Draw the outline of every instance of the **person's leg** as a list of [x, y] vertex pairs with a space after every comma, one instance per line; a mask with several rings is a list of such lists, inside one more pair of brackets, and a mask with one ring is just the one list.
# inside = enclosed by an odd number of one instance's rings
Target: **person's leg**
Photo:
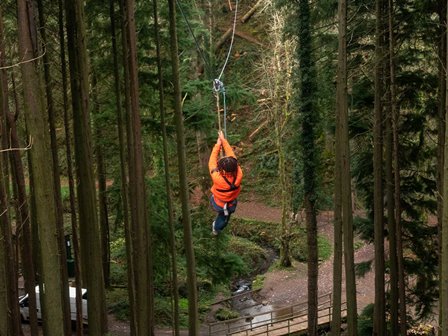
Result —
[[213, 209], [213, 210], [217, 212], [217, 216], [215, 220], [212, 224], [212, 233], [217, 236], [225, 225], [225, 221], [226, 219], [223, 210], [223, 208], [217, 205], [214, 198], [214, 197], [213, 193], [210, 198], [210, 203]]
[[223, 230], [227, 223], [227, 217], [229, 216], [225, 216], [224, 212], [218, 212], [218, 214], [214, 222], [214, 230], [218, 233], [219, 233]]
[[222, 228], [223, 230], [226, 227], [229, 222], [232, 212], [233, 214], [236, 210], [237, 204], [237, 200], [235, 200], [231, 202], [229, 206], [228, 204], [227, 210], [228, 214], [229, 215], [225, 216], [225, 220], [224, 224]]
[[223, 208], [217, 205], [214, 199], [214, 195], [211, 195], [210, 199], [210, 203], [215, 211], [218, 213], [216, 218], [214, 222], [213, 223], [213, 234], [217, 235], [218, 234], [226, 227], [230, 219], [230, 215], [234, 212], [235, 212], [237, 205], [237, 200], [230, 202], [226, 205], [226, 209]]

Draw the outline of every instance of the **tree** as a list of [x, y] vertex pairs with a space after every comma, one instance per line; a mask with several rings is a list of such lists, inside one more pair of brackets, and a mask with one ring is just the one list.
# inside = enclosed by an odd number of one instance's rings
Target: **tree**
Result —
[[32, 176], [31, 183], [35, 201], [38, 206], [34, 209], [36, 222], [39, 231], [41, 258], [41, 279], [46, 289], [41, 293], [41, 300], [45, 332], [48, 335], [62, 335], [65, 331], [64, 323], [65, 317], [61, 308], [64, 304], [63, 291], [68, 285], [61, 277], [60, 245], [58, 239], [54, 239], [59, 233], [56, 202], [54, 196], [54, 174], [49, 174], [45, 167], [52, 166], [52, 160], [50, 146], [50, 138], [48, 132], [48, 121], [45, 115], [45, 104], [43, 100], [42, 84], [35, 59], [34, 51], [38, 47], [32, 42], [37, 40], [36, 35], [32, 36], [36, 29], [30, 21], [34, 14], [31, 6], [25, 0], [18, 0], [19, 51], [20, 57], [23, 62], [20, 66], [23, 78], [27, 79], [23, 84], [25, 111], [25, 117], [30, 137], [33, 139], [33, 149], [29, 152]]
[[[45, 94], [46, 98], [48, 117], [53, 164], [54, 188], [54, 194], [57, 213], [58, 237], [60, 256], [61, 260], [60, 264], [61, 266], [60, 270], [63, 283], [68, 283], [67, 255], [66, 254], [64, 229], [63, 220], [63, 212], [61, 190], [60, 174], [57, 143], [56, 132], [56, 111], [54, 107], [53, 90], [53, 83], [50, 71], [50, 50], [47, 37], [46, 29], [41, 29], [42, 48], [44, 51], [43, 57], [44, 79]], [[65, 322], [65, 333], [69, 334], [71, 329], [69, 292], [65, 285], [62, 288], [62, 296], [64, 299], [64, 304], [62, 307], [66, 321]], [[46, 27], [46, 20], [42, 0], [37, 1], [39, 23], [40, 27]]]
[[[446, 1], [440, 1], [439, 5], [440, 39], [438, 45], [438, 54], [439, 62], [438, 73], [439, 77], [438, 90], [439, 99], [437, 125], [438, 126], [437, 133], [438, 142], [437, 159], [437, 188], [438, 192], [437, 203], [438, 229], [439, 251], [439, 268], [440, 280], [442, 280], [441, 276], [443, 271], [441, 243], [442, 239], [443, 211], [444, 203], [444, 167], [445, 135], [447, 103], [446, 67], [447, 61], [447, 31], [446, 27], [447, 17]], [[439, 305], [439, 326], [441, 326], [443, 314], [442, 313], [443, 305]], [[441, 290], [439, 294], [439, 301], [442, 302], [442, 284], [441, 281], [439, 285]]]
[[106, 333], [107, 327], [105, 301], [104, 280], [102, 266], [102, 250], [97, 212], [93, 171], [93, 162], [91, 150], [91, 143], [92, 139], [90, 126], [88, 62], [86, 48], [86, 39], [84, 23], [83, 1], [65, 1], [68, 47], [74, 128], [75, 154], [76, 163], [78, 204], [80, 229], [81, 255], [83, 278], [89, 293], [88, 312], [89, 332], [95, 335], [102, 335]]
[[196, 280], [196, 272], [195, 259], [193, 247], [191, 220], [189, 204], [188, 186], [186, 172], [186, 153], [184, 129], [181, 99], [181, 92], [179, 76], [178, 44], [177, 39], [176, 19], [175, 0], [169, 0], [170, 49], [171, 53], [172, 71], [174, 90], [174, 104], [176, 124], [177, 140], [177, 150], [179, 169], [180, 195], [182, 206], [182, 217], [184, 233], [184, 247], [186, 252], [187, 264], [188, 300], [189, 322], [189, 335], [195, 336], [199, 335], [198, 306], [198, 298]]
[[174, 211], [173, 207], [171, 183], [169, 168], [168, 146], [168, 142], [165, 118], [164, 91], [164, 87], [161, 51], [160, 52], [161, 45], [159, 28], [157, 0], [153, 0], [154, 27], [154, 33], [156, 44], [156, 52], [157, 60], [159, 100], [160, 120], [162, 129], [163, 147], [163, 154], [165, 182], [165, 186], [167, 198], [168, 224], [170, 237], [169, 238], [171, 261], [171, 270], [172, 274], [171, 287], [173, 307], [173, 328], [175, 336], [179, 336], [179, 299], [177, 274], [178, 274], [176, 256], [176, 242], [174, 222]]
[[[441, 305], [441, 313], [439, 334], [444, 336], [448, 334], [448, 265], [448, 204], [445, 196], [442, 208], [442, 225], [441, 229], [442, 233], [441, 246], [441, 257], [440, 290], [439, 301]], [[445, 146], [444, 150], [443, 179], [443, 191], [442, 195], [444, 196], [448, 195], [448, 179], [444, 177], [448, 176], [448, 146], [445, 145], [448, 143], [447, 135], [448, 137], [448, 123], [445, 122], [445, 136], [444, 140]], [[448, 100], [445, 100], [445, 121], [448, 115]], [[448, 29], [446, 36], [448, 46]], [[447, 7], [447, 18], [448, 16], [448, 5]], [[448, 87], [446, 84], [445, 86], [448, 91]], [[448, 59], [447, 57], [446, 63], [448, 63]]]
[[[5, 335], [19, 335], [21, 332], [20, 324], [17, 323], [20, 317], [17, 298], [18, 294], [17, 285], [17, 278], [16, 261], [12, 239], [13, 239], [9, 217], [8, 205], [6, 187], [8, 180], [4, 175], [4, 161], [7, 156], [5, 153], [0, 153], [0, 207], [1, 211], [0, 218], [0, 223], [1, 227], [0, 234], [0, 322], [0, 334]], [[6, 117], [9, 113], [8, 100], [8, 94], [6, 72], [3, 68], [5, 66], [4, 47], [5, 37], [4, 33], [2, 8], [0, 5], [0, 112], [0, 126], [6, 128]], [[35, 306], [35, 294], [34, 296], [34, 308]]]
[[[122, 198], [124, 226], [125, 231], [128, 275], [128, 293], [130, 304], [130, 320], [131, 334], [136, 336], [137, 325], [136, 302], [136, 291], [134, 278], [135, 268], [133, 258], [133, 245], [131, 221], [129, 208], [130, 190], [128, 179], [129, 174], [128, 144], [129, 139], [126, 130], [128, 127], [128, 118], [122, 113], [121, 104], [118, 105], [120, 97], [119, 84], [119, 77], [118, 59], [114, 59], [114, 62], [117, 62], [114, 72], [114, 77], [116, 81], [115, 91], [117, 95], [116, 97], [117, 103], [117, 127], [119, 139], [120, 151], [120, 166], [122, 191], [127, 193]], [[124, 104], [127, 117], [131, 110], [130, 99], [129, 67], [127, 66], [128, 54], [128, 38], [126, 32], [127, 26], [125, 2], [121, 0], [119, 2], [121, 23], [122, 63], [124, 75]], [[114, 32], [112, 36], [112, 42], [116, 35]], [[114, 55], [117, 55], [115, 48]], [[114, 49], [114, 42], [112, 46]], [[113, 28], [116, 26], [110, 26]]]
[[[19, 243], [22, 257], [24, 282], [25, 288], [29, 295], [30, 323], [31, 335], [37, 335], [38, 331], [36, 307], [36, 294], [34, 290], [36, 281], [35, 276], [35, 267], [33, 261], [31, 231], [27, 199], [21, 154], [19, 151], [12, 151], [3, 156], [9, 155], [11, 163], [11, 168], [13, 180], [16, 186], [14, 189], [16, 194], [16, 215], [16, 224], [23, 229], [15, 234], [23, 236]], [[0, 69], [0, 99], [4, 122], [3, 126], [10, 135], [9, 145], [15, 148], [20, 148], [17, 132], [15, 118], [9, 107], [7, 73], [7, 69]], [[3, 19], [0, 6], [0, 68], [5, 67], [5, 45], [4, 47], [5, 36], [3, 26]], [[15, 283], [16, 271], [9, 270], [9, 275], [14, 278]], [[7, 163], [2, 166], [7, 168]]]
[[[396, 178], [399, 174], [397, 149], [398, 133], [396, 101], [395, 70], [394, 64], [395, 48], [394, 25], [393, 27], [394, 15], [393, 1], [388, 0], [387, 6], [388, 14], [387, 30], [388, 32], [387, 39], [389, 43], [389, 51], [385, 68], [389, 78], [388, 89], [386, 96], [388, 100], [385, 123], [385, 179], [386, 191], [387, 213], [387, 222], [389, 246], [390, 284], [390, 304], [391, 328], [392, 335], [399, 335], [399, 289], [401, 286], [399, 283], [399, 277], [398, 260], [400, 252], [398, 250], [398, 239], [397, 235], [401, 235], [397, 228], [397, 222], [400, 218], [396, 211], [397, 202], [400, 202], [399, 198], [394, 189], [400, 186]], [[401, 315], [406, 319], [405, 315]]]
[[154, 335], [154, 313], [152, 265], [152, 259], [151, 255], [152, 247], [150, 228], [148, 224], [145, 184], [143, 168], [143, 158], [139, 98], [139, 91], [135, 18], [134, 19], [135, 4], [134, 0], [126, 0], [123, 7], [125, 12], [124, 25], [127, 45], [122, 46], [128, 51], [125, 65], [126, 69], [125, 73], [129, 82], [129, 104], [127, 104], [127, 136], [129, 175], [129, 196], [132, 237], [132, 258], [134, 274], [133, 278], [135, 294], [134, 310], [136, 335]]
[[404, 274], [403, 244], [401, 218], [401, 204], [400, 185], [401, 181], [400, 174], [399, 151], [399, 109], [397, 105], [396, 88], [396, 75], [395, 42], [393, 1], [389, 0], [389, 58], [390, 75], [391, 119], [392, 135], [393, 149], [392, 147], [393, 172], [394, 184], [393, 182], [394, 196], [394, 217], [396, 244], [397, 269], [399, 316], [399, 326], [401, 335], [407, 335], [407, 325], [405, 281]]
[[302, 152], [303, 166], [302, 178], [303, 178], [304, 197], [303, 202], [306, 215], [307, 244], [308, 258], [308, 334], [313, 335], [317, 335], [318, 283], [318, 256], [317, 233], [317, 211], [316, 207], [318, 182], [317, 173], [317, 167], [319, 167], [319, 156], [316, 144], [318, 131], [318, 123], [319, 119], [318, 112], [316, 108], [316, 99], [315, 66], [312, 53], [311, 17], [310, 6], [308, 0], [300, 0], [298, 5], [299, 25], [297, 35], [299, 41], [297, 49], [297, 58], [299, 65], [299, 74], [300, 92], [296, 93], [300, 113], [297, 117], [301, 124], [300, 141], [300, 147]]
[[383, 87], [382, 83], [383, 77], [382, 59], [384, 54], [383, 47], [384, 32], [383, 17], [383, 0], [376, 0], [376, 31], [375, 54], [375, 92], [374, 115], [374, 149], [373, 158], [374, 180], [374, 234], [375, 256], [375, 287], [374, 328], [374, 335], [385, 335], [385, 288], [384, 273], [385, 269], [384, 262], [383, 207], [382, 167], [382, 134], [383, 112], [383, 104], [382, 100], [383, 92]]
[[1, 313], [4, 314], [0, 319], [0, 333], [6, 335], [21, 335], [21, 325], [16, 322], [20, 320], [19, 308], [17, 299], [18, 295], [17, 284], [17, 274], [15, 262], [11, 228], [8, 211], [7, 197], [5, 185], [5, 180], [2, 168], [4, 155], [0, 155], [0, 206], [3, 210], [0, 216], [0, 222], [1, 226], [0, 235], [0, 260], [2, 263], [0, 267], [0, 277], [1, 281], [0, 290], [0, 299], [2, 304]]
[[292, 69], [293, 41], [282, 39], [283, 31], [285, 27], [285, 13], [275, 8], [273, 4], [269, 2], [269, 14], [272, 19], [272, 24], [270, 28], [270, 36], [272, 37], [269, 48], [270, 52], [262, 60], [262, 66], [261, 70], [265, 79], [262, 86], [267, 88], [267, 92], [268, 98], [265, 103], [268, 116], [266, 123], [273, 124], [273, 140], [278, 158], [278, 164], [277, 168], [278, 182], [281, 195], [280, 201], [281, 205], [281, 222], [282, 232], [280, 238], [280, 264], [284, 267], [290, 267], [292, 263], [290, 245], [291, 240], [293, 237], [292, 226], [295, 222], [289, 218], [288, 214], [291, 209], [290, 190], [288, 176], [289, 172], [287, 168], [286, 159], [286, 141], [284, 140], [287, 130], [288, 123], [291, 117], [290, 107], [291, 103], [292, 88], [291, 73]]
[[339, 308], [334, 325], [333, 332], [339, 335], [340, 331], [340, 320], [341, 316], [340, 311], [340, 296], [341, 292], [340, 285], [336, 283], [341, 280], [341, 266], [339, 265], [342, 261], [340, 256], [341, 252], [337, 247], [341, 245], [341, 228], [344, 245], [344, 258], [346, 286], [347, 310], [348, 335], [357, 335], [357, 317], [356, 286], [354, 265], [353, 228], [352, 203], [351, 192], [350, 156], [348, 126], [347, 80], [347, 2], [343, 0], [338, 1], [339, 35], [338, 61], [337, 82], [336, 105], [337, 110], [336, 119], [336, 149], [335, 162], [336, 166], [335, 183], [335, 256], [335, 268], [334, 283], [337, 290], [335, 293], [335, 310]]
[[65, 137], [65, 143], [67, 166], [67, 175], [69, 186], [69, 194], [71, 225], [74, 259], [76, 290], [76, 328], [77, 336], [81, 336], [83, 332], [82, 291], [81, 268], [79, 241], [79, 230], [76, 207], [76, 196], [75, 183], [73, 174], [72, 151], [72, 140], [70, 128], [69, 103], [68, 94], [68, 82], [65, 43], [64, 16], [64, 0], [58, 0], [58, 32], [60, 52], [63, 110], [64, 129]]

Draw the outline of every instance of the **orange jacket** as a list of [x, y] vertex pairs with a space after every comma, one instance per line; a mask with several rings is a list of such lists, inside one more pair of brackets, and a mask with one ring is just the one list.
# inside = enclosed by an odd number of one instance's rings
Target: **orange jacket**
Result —
[[[211, 188], [211, 192], [213, 193], [215, 201], [217, 205], [223, 207], [225, 203], [235, 200], [238, 196], [241, 190], [241, 183], [243, 175], [242, 168], [238, 165], [237, 175], [234, 182], [234, 177], [230, 174], [225, 174], [225, 176], [229, 182], [234, 184], [237, 188], [230, 191], [230, 186], [225, 180], [222, 174], [219, 172], [217, 167], [219, 152], [221, 148], [221, 145], [215, 144], [210, 156], [209, 163], [209, 171], [213, 182], [213, 186]], [[236, 157], [231, 147], [225, 138], [222, 142], [223, 149], [226, 156]]]

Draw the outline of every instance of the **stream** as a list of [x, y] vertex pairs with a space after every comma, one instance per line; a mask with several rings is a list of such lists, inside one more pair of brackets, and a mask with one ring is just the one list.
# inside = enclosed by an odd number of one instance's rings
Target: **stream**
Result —
[[270, 320], [271, 316], [271, 310], [278, 308], [264, 302], [257, 292], [252, 292], [252, 280], [258, 275], [266, 273], [271, 265], [278, 259], [278, 255], [272, 248], [266, 248], [266, 259], [264, 263], [257, 268], [256, 272], [253, 273], [249, 279], [240, 279], [235, 282], [233, 296], [231, 303], [232, 309], [238, 312], [242, 317], [247, 316], [246, 322], [252, 321], [252, 325], [262, 324], [265, 320]]

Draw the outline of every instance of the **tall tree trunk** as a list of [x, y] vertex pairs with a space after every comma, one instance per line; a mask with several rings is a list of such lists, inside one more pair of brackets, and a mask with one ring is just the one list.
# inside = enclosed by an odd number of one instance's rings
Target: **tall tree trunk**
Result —
[[0, 256], [2, 270], [0, 272], [2, 282], [0, 286], [0, 296], [2, 303], [3, 316], [0, 319], [0, 333], [3, 335], [12, 335], [17, 336], [22, 334], [20, 322], [20, 315], [18, 303], [18, 289], [17, 274], [14, 255], [14, 251], [12, 241], [12, 235], [8, 212], [8, 202], [6, 196], [5, 180], [3, 174], [3, 168], [2, 170], [4, 156], [0, 155], [0, 223], [1, 227], [0, 234]]
[[[120, 162], [121, 184], [122, 192], [121, 192], [123, 211], [123, 219], [125, 232], [127, 261], [128, 289], [128, 294], [130, 305], [130, 323], [131, 335], [136, 335], [136, 329], [135, 296], [134, 273], [133, 248], [129, 215], [128, 197], [129, 193], [128, 181], [127, 164], [128, 159], [126, 154], [127, 150], [127, 146], [125, 128], [126, 123], [124, 121], [121, 95], [120, 74], [119, 70], [118, 53], [116, 38], [114, 0], [110, 0], [110, 10], [111, 28], [112, 46], [114, 66], [114, 72], [117, 115], [117, 127], [120, 149]], [[130, 90], [128, 78], [129, 78], [129, 71], [127, 65], [128, 44], [126, 34], [126, 25], [124, 0], [119, 0], [120, 14], [119, 16], [121, 25], [122, 37], [121, 45], [122, 55], [122, 63], [124, 74], [124, 91], [126, 111], [128, 114], [130, 110]]]
[[291, 74], [292, 54], [291, 44], [283, 40], [282, 37], [284, 26], [284, 20], [281, 14], [275, 11], [271, 14], [272, 22], [270, 36], [272, 37], [270, 47], [272, 51], [269, 55], [268, 63], [265, 70], [267, 80], [269, 89], [269, 94], [272, 104], [269, 110], [268, 122], [274, 126], [274, 141], [276, 150], [278, 154], [278, 180], [281, 193], [281, 225], [280, 248], [280, 264], [284, 267], [289, 267], [292, 265], [290, 244], [293, 235], [291, 231], [294, 221], [288, 218], [288, 211], [290, 210], [289, 181], [287, 181], [287, 174], [285, 154], [285, 148], [283, 138], [284, 127], [287, 122], [292, 90], [290, 76], [285, 76], [285, 73]]
[[172, 198], [171, 182], [169, 168], [168, 143], [165, 117], [164, 94], [164, 85], [162, 69], [161, 46], [158, 18], [158, 5], [157, 0], [153, 0], [154, 32], [156, 44], [156, 50], [158, 74], [159, 106], [162, 130], [163, 146], [163, 154], [165, 178], [165, 186], [167, 198], [168, 223], [170, 235], [169, 241], [171, 260], [171, 287], [173, 310], [173, 330], [175, 336], [179, 336], [180, 319], [179, 318], [179, 299], [177, 273], [177, 264], [176, 259], [177, 255], [176, 250], [176, 243], [174, 219], [174, 212]]
[[[448, 179], [445, 177], [448, 176], [448, 146], [445, 145], [448, 143], [447, 134], [448, 136], [448, 123], [445, 121], [448, 116], [448, 100], [445, 98], [445, 114], [444, 112], [445, 120], [444, 156], [443, 175], [443, 191], [442, 196], [444, 200], [442, 208], [442, 217], [441, 252], [440, 292], [439, 303], [441, 307], [440, 330], [439, 334], [443, 336], [448, 335], [448, 257], [448, 205], [447, 198], [444, 196], [448, 195]], [[448, 30], [446, 36], [448, 46]], [[445, 84], [445, 87], [448, 91], [448, 85]], [[445, 64], [448, 64], [448, 58], [447, 58]], [[446, 9], [448, 15], [448, 5]], [[447, 91], [446, 95], [448, 95]]]
[[[442, 243], [442, 230], [443, 216], [444, 196], [443, 192], [444, 176], [444, 167], [445, 133], [446, 121], [445, 119], [447, 99], [446, 67], [447, 61], [447, 31], [446, 27], [447, 19], [447, 6], [446, 1], [440, 0], [438, 8], [439, 15], [440, 39], [438, 46], [439, 65], [438, 69], [439, 75], [438, 96], [439, 94], [438, 119], [437, 123], [438, 127], [437, 136], [438, 140], [437, 171], [437, 187], [438, 191], [437, 204], [438, 221], [439, 259], [439, 274], [442, 275], [442, 253], [441, 249]], [[439, 305], [439, 326], [442, 326], [442, 305]], [[439, 287], [442, 288], [440, 283]]]
[[178, 43], [177, 38], [175, 0], [169, 0], [170, 45], [172, 68], [174, 91], [174, 102], [177, 137], [177, 149], [179, 168], [180, 193], [182, 206], [182, 217], [184, 233], [184, 245], [187, 261], [187, 276], [188, 298], [189, 326], [189, 335], [194, 336], [199, 336], [198, 303], [195, 258], [192, 237], [192, 229], [190, 213], [187, 176], [186, 175], [186, 166], [185, 139], [182, 108], [181, 103], [181, 91], [179, 75]]
[[103, 149], [101, 147], [98, 143], [99, 139], [101, 139], [101, 130], [97, 128], [97, 142], [96, 146], [97, 150], [96, 152], [97, 162], [98, 190], [99, 204], [99, 218], [100, 226], [101, 238], [103, 249], [102, 261], [103, 265], [104, 279], [106, 288], [110, 288], [110, 234], [108, 214], [107, 199], [107, 190], [106, 167], [104, 161]]
[[395, 103], [395, 70], [393, 65], [395, 53], [393, 26], [393, 4], [392, 0], [388, 0], [387, 6], [388, 12], [388, 34], [387, 39], [389, 43], [388, 62], [385, 66], [387, 70], [389, 81], [389, 89], [386, 96], [388, 97], [388, 108], [385, 122], [386, 130], [386, 142], [385, 149], [386, 161], [385, 174], [387, 211], [387, 218], [389, 246], [390, 282], [390, 301], [391, 327], [392, 335], [399, 335], [399, 309], [398, 254], [397, 241], [396, 194], [394, 189], [396, 185], [394, 177], [394, 168], [399, 163], [394, 161], [394, 134], [396, 134], [396, 128], [394, 131], [396, 110]]
[[306, 214], [307, 244], [308, 260], [308, 335], [317, 335], [318, 317], [318, 256], [317, 233], [317, 215], [315, 206], [317, 195], [317, 173], [315, 168], [319, 166], [318, 151], [316, 148], [318, 113], [316, 106], [316, 97], [315, 68], [312, 57], [311, 14], [308, 0], [299, 0], [299, 30], [298, 35], [299, 41], [298, 58], [300, 73], [300, 81], [301, 89], [300, 93], [301, 132], [300, 139], [303, 158], [304, 205]]
[[[407, 326], [406, 322], [407, 318], [406, 307], [406, 299], [405, 284], [403, 251], [401, 213], [401, 208], [400, 185], [401, 181], [400, 174], [399, 149], [399, 120], [400, 112], [397, 103], [396, 91], [395, 60], [394, 49], [395, 51], [395, 40], [393, 15], [389, 15], [389, 23], [390, 63], [390, 80], [391, 102], [392, 123], [393, 143], [393, 165], [394, 183], [394, 196], [395, 214], [394, 212], [397, 247], [396, 246], [397, 254], [398, 284], [399, 316], [399, 325], [400, 335], [407, 335]], [[393, 13], [393, 4], [392, 0], [389, 0], [389, 8], [391, 13]]]
[[148, 225], [145, 184], [143, 168], [143, 157], [139, 100], [139, 89], [138, 76], [136, 31], [134, 14], [135, 10], [135, 0], [127, 0], [124, 2], [126, 35], [128, 55], [127, 62], [130, 90], [130, 103], [127, 120], [127, 126], [129, 162], [129, 196], [131, 220], [131, 226], [133, 234], [133, 251], [135, 291], [136, 295], [135, 301], [136, 335], [154, 335], [154, 313], [152, 267], [150, 226]]
[[[31, 235], [31, 227], [29, 218], [28, 203], [26, 192], [21, 153], [17, 151], [11, 151], [9, 155], [11, 162], [11, 169], [17, 197], [16, 204], [17, 213], [16, 222], [16, 226], [21, 228], [20, 232], [16, 232], [16, 237], [20, 246], [23, 268], [24, 286], [27, 293], [29, 293], [30, 325], [31, 336], [37, 335], [38, 329], [36, 307], [36, 300], [35, 285], [36, 281], [35, 274], [35, 268], [33, 260], [33, 249]], [[14, 148], [21, 148], [18, 138], [14, 113], [10, 111], [8, 102], [7, 81], [7, 74], [5, 69], [0, 70], [0, 79], [1, 93], [3, 97], [2, 102], [2, 109], [6, 122], [6, 129], [10, 139], [10, 146]], [[4, 55], [4, 46], [2, 42], [3, 36], [3, 25], [0, 12], [0, 68], [5, 66]]]
[[[8, 241], [7, 233], [4, 233], [2, 229], [0, 232], [0, 335], [7, 335], [11, 332], [8, 330], [10, 318], [9, 314], [9, 307], [8, 294], [9, 296], [8, 279], [10, 270], [7, 269], [8, 260], [7, 251], [7, 246], [6, 242]], [[5, 228], [7, 226], [2, 223], [2, 228]], [[5, 215], [1, 216], [2, 217], [6, 215], [6, 212]], [[3, 175], [3, 172], [0, 173]]]
[[335, 185], [334, 216], [334, 236], [333, 287], [333, 320], [332, 335], [340, 335], [341, 331], [341, 306], [342, 284], [342, 269], [343, 237], [343, 213], [342, 204], [343, 200], [342, 161], [343, 160], [342, 153], [342, 114], [346, 112], [347, 106], [347, 71], [346, 66], [347, 58], [346, 37], [347, 23], [346, 19], [347, 9], [347, 5], [345, 0], [338, 0], [338, 59], [337, 76], [336, 99], [335, 136], [335, 177], [334, 181]]
[[101, 258], [102, 252], [101, 240], [97, 212], [97, 207], [95, 193], [95, 184], [92, 166], [93, 162], [91, 147], [92, 139], [90, 125], [88, 61], [86, 47], [86, 37], [84, 23], [84, 2], [80, 0], [66, 0], [65, 4], [67, 25], [68, 47], [70, 70], [74, 130], [78, 204], [80, 229], [81, 255], [82, 268], [86, 286], [89, 293], [88, 310], [89, 333], [96, 335], [104, 335], [107, 331], [104, 283]]
[[[7, 197], [6, 186], [9, 182], [4, 173], [5, 159], [7, 155], [0, 154], [0, 226], [1, 224], [0, 236], [0, 335], [22, 335], [21, 325], [18, 322], [20, 318], [19, 308], [17, 299], [18, 295], [18, 274], [15, 261], [19, 260], [15, 256], [11, 226], [9, 219], [8, 202]], [[3, 16], [1, 5], [0, 7], [0, 107], [1, 111], [0, 118], [0, 124], [2, 129], [6, 128], [6, 119], [9, 114], [7, 80], [6, 70], [2, 69], [5, 65]], [[2, 138], [6, 137], [7, 132], [3, 133]], [[16, 239], [18, 235], [18, 230], [16, 230]], [[36, 304], [34, 294], [34, 308]], [[21, 223], [18, 219], [16, 222]]]
[[384, 53], [383, 48], [383, 0], [376, 0], [376, 30], [375, 63], [375, 91], [374, 114], [374, 146], [373, 151], [374, 187], [374, 234], [375, 256], [375, 296], [374, 319], [374, 326], [373, 335], [385, 335], [385, 285], [384, 274], [385, 270], [384, 259], [383, 208], [382, 166], [383, 157], [382, 152], [382, 134], [383, 104], [382, 100], [383, 92], [383, 76], [382, 61]]
[[76, 330], [77, 336], [81, 336], [83, 332], [82, 289], [79, 240], [79, 228], [77, 220], [76, 202], [75, 195], [75, 185], [73, 173], [72, 154], [72, 143], [70, 127], [68, 92], [68, 84], [66, 58], [64, 22], [64, 7], [63, 0], [58, 0], [58, 27], [61, 65], [63, 104], [63, 113], [66, 151], [67, 169], [67, 175], [69, 186], [69, 190], [70, 210], [71, 220], [72, 238], [74, 257], [76, 292], [76, 300], [75, 304], [76, 308]]
[[[340, 137], [340, 130], [339, 101], [339, 92], [337, 92], [336, 97], [337, 103], [335, 138], [335, 173], [334, 182], [335, 186], [334, 207], [334, 236], [333, 277], [333, 296], [332, 319], [332, 324], [331, 329], [332, 335], [337, 336], [341, 335], [341, 311], [342, 297], [342, 255], [343, 251], [342, 242], [343, 237], [342, 234], [342, 175], [341, 154]], [[339, 83], [336, 89], [339, 90]], [[338, 5], [341, 6], [341, 0]], [[339, 75], [338, 77], [338, 84], [339, 82]]]
[[[39, 26], [45, 28], [40, 30], [42, 41], [42, 45], [44, 52], [43, 59], [45, 90], [51, 142], [51, 148], [53, 163], [54, 186], [55, 192], [54, 194], [57, 213], [58, 236], [60, 256], [61, 260], [60, 264], [61, 266], [60, 270], [63, 283], [67, 284], [68, 280], [67, 259], [65, 243], [61, 189], [59, 164], [56, 134], [56, 112], [54, 108], [53, 95], [52, 93], [53, 87], [50, 70], [49, 54], [47, 48], [47, 43], [46, 24], [42, 0], [37, 0], [39, 21]], [[64, 299], [64, 303], [62, 307], [65, 319], [65, 333], [70, 335], [71, 329], [70, 304], [69, 290], [67, 286], [63, 286], [61, 295]]]
[[32, 42], [37, 40], [36, 36], [31, 36], [35, 28], [29, 20], [34, 14], [29, 2], [22, 0], [18, 0], [19, 52], [20, 53], [22, 77], [28, 79], [23, 82], [26, 121], [30, 137], [33, 139], [33, 147], [30, 151], [30, 167], [32, 174], [32, 189], [36, 203], [35, 214], [36, 222], [38, 226], [41, 252], [41, 278], [46, 290], [41, 295], [41, 306], [44, 314], [43, 318], [46, 335], [64, 335], [64, 315], [61, 309], [64, 303], [64, 299], [62, 295], [64, 288], [67, 284], [62, 278], [60, 273], [61, 263], [59, 256], [60, 241], [54, 238], [58, 233], [57, 207], [54, 196], [54, 174], [48, 174], [48, 164], [52, 168], [53, 160], [51, 156], [50, 139], [48, 132], [48, 123], [45, 113], [45, 105], [42, 99], [43, 95], [41, 82], [36, 63], [33, 52], [36, 46]]
[[[7, 243], [10, 239], [6, 230], [10, 225], [6, 223], [1, 223], [2, 230], [0, 232], [0, 335], [7, 335], [10, 333], [8, 329], [10, 316], [8, 315], [9, 309], [8, 297], [9, 293], [8, 279], [10, 270], [7, 267], [9, 258], [8, 253]], [[7, 86], [7, 82], [5, 76], [6, 75], [5, 70], [1, 69], [5, 66], [4, 45], [5, 41], [3, 27], [3, 18], [2, 7], [0, 6], [0, 108], [1, 113], [5, 114], [8, 107], [8, 101], [7, 97], [8, 93]], [[0, 176], [0, 187], [3, 183], [3, 180]], [[3, 197], [4, 196], [0, 195], [0, 202]], [[6, 214], [0, 217], [0, 221]]]
[[[99, 221], [100, 225], [101, 240], [103, 248], [102, 259], [104, 278], [106, 288], [110, 288], [110, 262], [109, 225], [107, 201], [107, 186], [106, 169], [104, 161], [104, 147], [101, 143], [103, 137], [102, 134], [102, 127], [105, 126], [98, 123], [94, 124], [95, 132], [95, 143], [97, 168], [98, 192]], [[93, 74], [92, 93], [92, 98], [96, 116], [100, 114], [100, 104], [98, 100], [98, 84], [96, 74]]]
[[340, 207], [342, 208], [341, 215], [342, 227], [344, 246], [344, 256], [346, 287], [348, 335], [357, 335], [357, 315], [356, 286], [354, 260], [354, 247], [352, 203], [350, 164], [349, 159], [350, 155], [348, 125], [347, 81], [347, 40], [346, 36], [347, 26], [347, 2], [344, 0], [340, 0], [338, 13], [339, 19], [339, 41], [338, 64], [337, 91], [337, 121], [336, 126], [339, 130], [336, 139], [340, 162], [336, 163], [340, 168], [339, 176], [335, 177], [340, 180], [341, 203]]
[[[16, 228], [21, 226], [22, 230], [16, 230], [17, 245], [20, 245], [25, 289], [29, 294], [30, 324], [31, 336], [37, 335], [38, 331], [36, 307], [35, 278], [35, 270], [32, 253], [32, 242], [28, 208], [21, 156], [20, 151], [13, 151], [9, 153], [12, 163], [11, 165], [17, 198], [16, 202]], [[20, 148], [13, 114], [9, 108], [7, 73], [6, 69], [0, 69], [0, 106], [2, 113], [2, 117], [5, 122], [1, 124], [6, 130], [5, 134], [8, 134], [10, 139], [9, 144], [12, 148]], [[5, 59], [4, 33], [2, 12], [0, 6], [0, 68], [4, 68], [6, 64]], [[10, 277], [17, 277], [16, 271], [7, 270]], [[17, 262], [19, 260], [17, 248], [16, 257]], [[5, 257], [8, 258], [8, 250], [4, 250], [6, 253]], [[8, 164], [2, 164], [4, 168]], [[5, 239], [6, 244], [5, 247], [9, 247]], [[8, 284], [5, 280], [4, 285]], [[15, 162], [19, 166], [14, 165]], [[3, 138], [8, 138], [4, 135]]]

